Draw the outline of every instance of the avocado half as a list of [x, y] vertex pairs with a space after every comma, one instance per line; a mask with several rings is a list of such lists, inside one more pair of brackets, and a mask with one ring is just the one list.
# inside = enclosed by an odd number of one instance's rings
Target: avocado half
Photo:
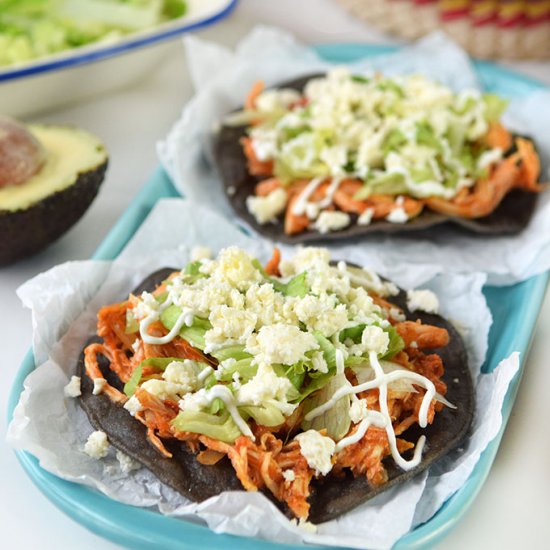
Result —
[[37, 252], [57, 239], [79, 220], [94, 199], [103, 180], [108, 162], [108, 157], [105, 147], [97, 137], [83, 130], [75, 128], [40, 125], [30, 125], [26, 128], [40, 142], [46, 153], [46, 159], [39, 171], [23, 183], [0, 188], [0, 265], [5, 265]]

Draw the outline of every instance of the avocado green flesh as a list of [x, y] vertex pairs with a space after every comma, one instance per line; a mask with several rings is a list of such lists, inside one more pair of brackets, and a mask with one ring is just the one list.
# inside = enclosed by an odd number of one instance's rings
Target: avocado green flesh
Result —
[[76, 182], [78, 175], [94, 169], [107, 161], [107, 154], [103, 145], [96, 137], [89, 133], [75, 128], [32, 125], [27, 128], [44, 146], [47, 156], [45, 163], [38, 173], [25, 182], [19, 185], [9, 186], [0, 189], [0, 211], [7, 211], [11, 212], [26, 209], [48, 197], [67, 188]]
[[98, 139], [82, 130], [67, 128], [34, 126], [30, 129], [42, 142], [50, 155], [40, 172], [21, 185], [0, 189], [0, 264], [6, 265], [37, 252], [53, 242], [62, 235], [81, 218], [96, 196], [104, 177], [108, 162], [106, 151]]

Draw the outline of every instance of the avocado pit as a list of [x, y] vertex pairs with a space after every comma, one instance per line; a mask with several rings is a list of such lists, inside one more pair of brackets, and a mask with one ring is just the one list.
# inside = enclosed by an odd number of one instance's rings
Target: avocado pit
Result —
[[0, 115], [0, 189], [12, 185], [20, 185], [29, 179], [41, 169], [46, 159], [46, 152], [38, 140], [25, 126], [14, 120]]

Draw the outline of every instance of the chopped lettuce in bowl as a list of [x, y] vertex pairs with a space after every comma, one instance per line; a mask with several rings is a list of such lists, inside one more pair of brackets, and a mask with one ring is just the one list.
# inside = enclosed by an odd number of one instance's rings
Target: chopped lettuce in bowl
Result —
[[187, 0], [8, 0], [3, 3], [0, 13], [0, 67], [5, 66], [18, 65], [56, 53], [95, 43], [111, 43], [130, 33], [152, 28], [164, 22], [183, 16], [187, 10]]
[[126, 86], [140, 79], [177, 51], [171, 41], [185, 33], [213, 24], [227, 16], [235, 8], [236, 0], [2, 0], [0, 11], [0, 101], [3, 113], [16, 118], [29, 116]]

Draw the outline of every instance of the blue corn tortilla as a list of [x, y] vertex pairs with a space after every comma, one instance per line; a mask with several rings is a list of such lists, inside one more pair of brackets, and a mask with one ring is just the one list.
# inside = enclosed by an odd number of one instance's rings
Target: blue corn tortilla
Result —
[[[259, 224], [246, 207], [246, 198], [254, 194], [256, 184], [263, 179], [249, 174], [246, 159], [239, 140], [246, 135], [246, 125], [238, 126], [230, 126], [222, 125], [214, 137], [209, 156], [216, 169], [224, 189], [227, 200], [238, 216], [260, 234], [271, 239], [293, 244], [315, 242], [325, 242], [354, 239], [377, 233], [398, 234], [411, 234], [415, 237], [430, 238], [434, 227], [444, 224], [453, 225], [460, 231], [486, 236], [518, 234], [527, 226], [534, 212], [538, 194], [515, 189], [507, 194], [497, 208], [488, 216], [476, 219], [469, 219], [444, 215], [425, 208], [420, 215], [401, 225], [382, 220], [374, 220], [370, 225], [360, 226], [355, 223], [358, 216], [351, 214], [352, 222], [346, 229], [326, 234], [322, 234], [315, 230], [307, 230], [301, 233], [289, 236], [284, 233], [284, 222], [279, 218], [275, 223]], [[301, 91], [310, 79], [322, 76], [322, 74], [313, 74], [280, 84], [278, 87], [292, 88]], [[513, 146], [505, 155], [511, 154], [516, 150]]]
[[[422, 433], [427, 439], [421, 463], [411, 471], [402, 471], [389, 456], [384, 461], [389, 480], [383, 485], [376, 487], [370, 485], [365, 476], [354, 477], [349, 471], [342, 477], [330, 476], [312, 481], [311, 486], [309, 522], [319, 523], [333, 519], [351, 510], [382, 492], [415, 476], [460, 445], [467, 435], [473, 418], [475, 406], [473, 385], [468, 366], [466, 351], [460, 335], [448, 321], [438, 315], [408, 311], [405, 291], [400, 290], [399, 294], [392, 298], [391, 302], [402, 308], [408, 320], [420, 319], [424, 323], [444, 328], [449, 332], [450, 343], [444, 348], [425, 351], [441, 355], [446, 373], [442, 378], [448, 389], [445, 397], [458, 408], [454, 409], [446, 407], [436, 415], [433, 424], [422, 430], [416, 425], [400, 436], [415, 442]], [[106, 394], [93, 395], [93, 381], [86, 375], [83, 351], [77, 364], [77, 375], [82, 378], [80, 403], [94, 428], [105, 432], [111, 444], [147, 468], [161, 481], [192, 501], [201, 502], [224, 491], [244, 490], [227, 456], [214, 465], [202, 465], [184, 441], [162, 439], [166, 447], [173, 454], [173, 458], [164, 458], [147, 439], [145, 426], [135, 419], [121, 405], [113, 403]], [[144, 291], [152, 291], [176, 269], [163, 269], [152, 274], [132, 292], [137, 295]], [[124, 385], [109, 368], [109, 362], [100, 356], [100, 367], [107, 381], [121, 391]], [[267, 489], [262, 493], [288, 516], [292, 517], [285, 503], [277, 501]], [[85, 345], [102, 340], [95, 336]]]

